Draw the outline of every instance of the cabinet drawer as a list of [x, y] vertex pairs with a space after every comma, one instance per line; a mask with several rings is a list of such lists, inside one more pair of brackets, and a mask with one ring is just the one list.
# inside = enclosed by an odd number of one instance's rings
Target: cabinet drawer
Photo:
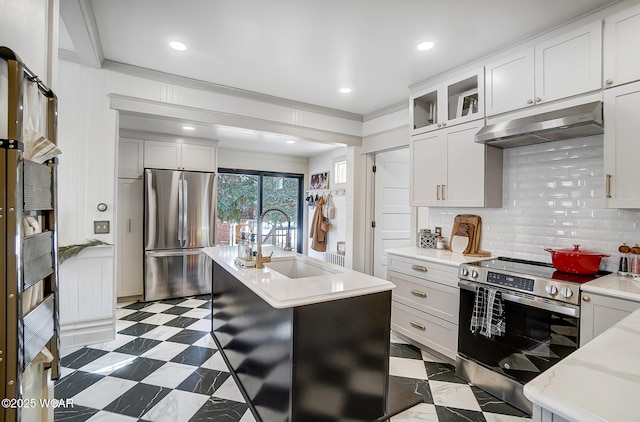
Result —
[[395, 301], [392, 304], [392, 321], [391, 326], [392, 330], [404, 335], [431, 349], [432, 349], [454, 360], [457, 352], [458, 325], [452, 323], [416, 310]]
[[404, 304], [456, 324], [458, 323], [459, 297], [459, 288], [445, 285], [391, 271], [388, 271], [388, 279], [397, 286], [393, 291], [393, 300]]
[[439, 283], [453, 287], [457, 287], [458, 281], [457, 271], [459, 267], [436, 263], [400, 257], [393, 255], [388, 255], [388, 270], [404, 274], [421, 279]]

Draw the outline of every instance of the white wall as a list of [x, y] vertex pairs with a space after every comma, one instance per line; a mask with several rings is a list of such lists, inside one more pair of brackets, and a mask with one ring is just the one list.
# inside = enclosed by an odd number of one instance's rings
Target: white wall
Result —
[[55, 91], [55, 75], [57, 67], [57, 63], [59, 12], [59, 0], [0, 0], [0, 46], [4, 46], [13, 50], [30, 70], [36, 74], [48, 86]]
[[550, 254], [543, 247], [570, 247], [574, 244], [580, 244], [581, 248], [611, 254], [604, 264], [609, 271], [617, 271], [619, 254], [618, 247], [624, 242], [633, 245], [640, 242], [640, 210], [624, 210], [603, 208], [605, 195], [603, 161], [603, 136], [593, 137], [526, 146], [504, 150], [503, 208], [494, 209], [446, 208], [418, 208], [418, 228], [430, 228], [441, 226], [446, 237], [450, 237], [454, 216], [463, 213], [477, 214], [482, 217], [481, 249], [489, 251], [496, 255], [547, 262], [551, 262]]
[[[327, 236], [327, 251], [336, 251], [338, 241], [347, 241], [347, 203], [346, 186], [335, 187], [333, 181], [334, 174], [333, 167], [334, 158], [345, 157], [347, 148], [339, 148], [316, 157], [312, 157], [309, 161], [308, 175], [325, 172], [329, 172], [329, 189], [345, 189], [345, 194], [341, 195], [332, 195], [334, 204], [336, 211], [336, 215], [334, 219], [330, 220], [331, 226]], [[312, 257], [320, 259], [324, 259], [324, 253], [313, 250], [308, 242], [307, 254]], [[305, 211], [309, 228], [316, 208], [312, 208], [305, 205]], [[307, 193], [322, 195], [322, 192], [309, 191], [309, 177], [305, 181], [305, 198]]]

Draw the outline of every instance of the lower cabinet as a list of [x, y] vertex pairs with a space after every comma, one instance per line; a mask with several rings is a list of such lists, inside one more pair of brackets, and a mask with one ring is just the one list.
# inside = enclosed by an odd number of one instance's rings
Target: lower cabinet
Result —
[[455, 360], [457, 349], [459, 301], [459, 292], [457, 274], [458, 267], [390, 255], [387, 279], [397, 286], [393, 293], [391, 326], [392, 330], [426, 347], [443, 355], [451, 360]]
[[593, 293], [587, 292], [582, 292], [580, 331], [580, 348], [633, 312], [640, 308], [640, 302]]

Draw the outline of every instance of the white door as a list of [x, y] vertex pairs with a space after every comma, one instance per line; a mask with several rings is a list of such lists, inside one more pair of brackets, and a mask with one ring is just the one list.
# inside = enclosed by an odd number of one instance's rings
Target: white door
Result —
[[376, 154], [375, 159], [376, 172], [374, 174], [374, 217], [376, 224], [374, 231], [374, 249], [373, 254], [374, 276], [386, 279], [387, 259], [385, 251], [390, 248], [405, 247], [410, 245], [411, 214], [409, 204], [409, 147], [398, 150]]

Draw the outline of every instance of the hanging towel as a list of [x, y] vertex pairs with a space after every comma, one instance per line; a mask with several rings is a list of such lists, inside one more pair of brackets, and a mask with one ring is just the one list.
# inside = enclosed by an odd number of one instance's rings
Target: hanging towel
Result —
[[478, 333], [490, 339], [494, 335], [501, 336], [505, 335], [504, 305], [502, 301], [501, 292], [496, 289], [481, 287], [476, 287], [476, 292], [470, 327], [472, 333]]

